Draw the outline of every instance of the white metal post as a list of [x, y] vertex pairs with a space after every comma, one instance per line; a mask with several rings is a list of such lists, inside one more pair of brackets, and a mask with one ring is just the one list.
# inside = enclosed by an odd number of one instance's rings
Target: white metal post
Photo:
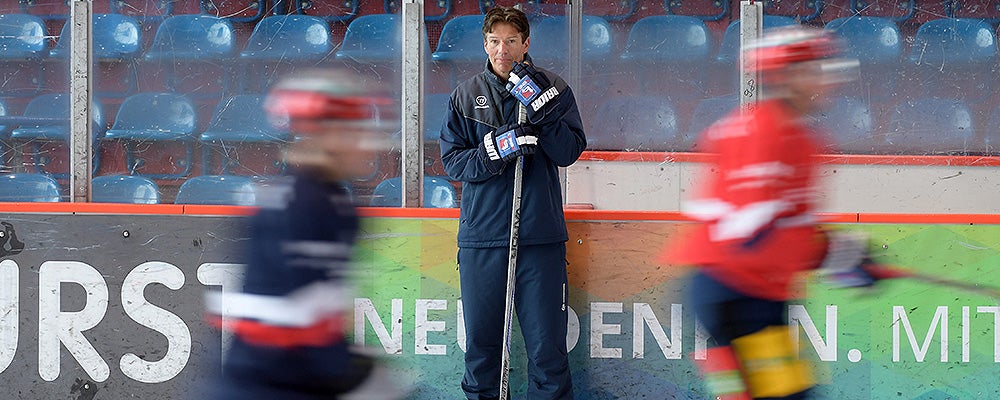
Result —
[[71, 23], [71, 35], [69, 64], [70, 76], [70, 112], [69, 119], [70, 135], [69, 139], [70, 157], [70, 200], [74, 202], [89, 202], [91, 197], [92, 159], [94, 149], [91, 147], [93, 131], [91, 126], [92, 116], [93, 84], [90, 72], [92, 64], [92, 19], [93, 15], [92, 0], [72, 0], [71, 5], [71, 15], [67, 23]]
[[424, 88], [424, 55], [423, 0], [406, 0], [401, 4], [402, 36], [402, 80], [401, 117], [402, 155], [401, 187], [403, 198], [403, 207], [421, 207], [423, 203], [423, 164], [424, 154], [423, 150]]
[[744, 49], [755, 44], [762, 34], [763, 16], [763, 5], [761, 1], [749, 0], [742, 0], [740, 7], [740, 50], [739, 54], [740, 94], [740, 104], [742, 110], [751, 110], [760, 97], [760, 77], [756, 70], [756, 64], [754, 59], [745, 57]]

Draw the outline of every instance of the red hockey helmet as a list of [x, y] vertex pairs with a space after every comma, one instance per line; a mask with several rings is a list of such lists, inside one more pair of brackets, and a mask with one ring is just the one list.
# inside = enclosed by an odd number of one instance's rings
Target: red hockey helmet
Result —
[[302, 119], [311, 120], [336, 120], [366, 124], [370, 123], [374, 125], [378, 123], [380, 106], [391, 104], [391, 100], [379, 89], [364, 85], [361, 78], [341, 70], [311, 70], [296, 74], [280, 81], [272, 88], [264, 103], [264, 108], [273, 124], [280, 127], [286, 126], [290, 120]]
[[841, 54], [841, 47], [837, 40], [828, 32], [822, 29], [799, 26], [773, 28], [765, 32], [762, 38], [754, 45], [747, 48], [745, 55], [755, 61], [756, 70], [762, 72], [770, 72], [780, 70], [797, 63], [831, 58]]

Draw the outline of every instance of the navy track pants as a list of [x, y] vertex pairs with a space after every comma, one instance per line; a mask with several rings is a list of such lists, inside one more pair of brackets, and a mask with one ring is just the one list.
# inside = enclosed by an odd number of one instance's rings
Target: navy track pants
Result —
[[[567, 280], [565, 243], [519, 246], [515, 293], [515, 312], [520, 325], [527, 352], [529, 384], [527, 398], [531, 400], [561, 400], [574, 398], [566, 348], [567, 322]], [[499, 394], [499, 384], [503, 335], [506, 278], [509, 256], [507, 248], [461, 248], [459, 252], [460, 280], [467, 344], [465, 359], [466, 368], [462, 386], [467, 398], [473, 400], [497, 398]]]

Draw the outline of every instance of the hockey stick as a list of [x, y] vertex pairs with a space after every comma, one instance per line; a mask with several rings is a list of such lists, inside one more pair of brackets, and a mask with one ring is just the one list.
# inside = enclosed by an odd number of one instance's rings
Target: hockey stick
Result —
[[[516, 278], [516, 271], [522, 191], [524, 160], [524, 155], [518, 156], [515, 172], [512, 205], [508, 267], [507, 272], [505, 305], [501, 367], [500, 388], [499, 400], [508, 400], [509, 394], [510, 341], [511, 343], [514, 301], [514, 293]], [[522, 102], [518, 108], [518, 114], [517, 119], [519, 124], [527, 123], [527, 108]]]
[[874, 277], [878, 279], [894, 279], [903, 278], [916, 280], [942, 286], [955, 288], [995, 298], [1000, 298], [1000, 288], [969, 282], [944, 278], [907, 269], [903, 269], [880, 264], [866, 264], [863, 268]]

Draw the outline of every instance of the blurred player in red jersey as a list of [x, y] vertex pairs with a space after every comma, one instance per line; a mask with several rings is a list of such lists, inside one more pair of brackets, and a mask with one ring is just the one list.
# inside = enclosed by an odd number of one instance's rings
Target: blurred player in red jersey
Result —
[[387, 147], [388, 132], [380, 127], [376, 109], [391, 102], [388, 98], [359, 83], [358, 77], [341, 70], [300, 72], [274, 85], [263, 106], [274, 124], [288, 128], [295, 138], [285, 153], [290, 170], [289, 178], [257, 189], [259, 211], [249, 219], [249, 238], [244, 255], [247, 265], [242, 290], [236, 293], [211, 292], [206, 299], [210, 321], [233, 337], [222, 364], [222, 375], [209, 390], [211, 399], [265, 399], [306, 400], [359, 398], [392, 399], [402, 396], [385, 378], [384, 371], [373, 358], [351, 347], [345, 337], [352, 313], [353, 298], [349, 281], [353, 247], [360, 222], [344, 182], [366, 174], [378, 152]]
[[794, 297], [793, 280], [800, 272], [817, 269], [826, 271], [837, 286], [868, 286], [876, 280], [861, 267], [866, 259], [867, 240], [856, 235], [822, 232], [813, 213], [819, 167], [816, 156], [823, 148], [821, 137], [805, 120], [809, 114], [822, 108], [832, 89], [852, 71], [856, 61], [838, 59], [839, 45], [826, 31], [802, 26], [767, 31], [758, 43], [745, 51], [745, 57], [754, 57], [761, 79], [761, 100], [746, 111], [736, 110], [704, 131], [698, 145], [700, 150], [715, 155], [701, 178], [696, 196], [685, 202], [683, 212], [698, 222], [687, 236], [669, 247], [664, 259], [670, 263], [698, 266], [690, 285], [690, 300], [698, 319], [715, 341], [704, 362], [698, 361], [711, 394], [718, 399], [807, 399], [814, 382], [807, 364], [797, 358], [786, 324], [786, 301]]

